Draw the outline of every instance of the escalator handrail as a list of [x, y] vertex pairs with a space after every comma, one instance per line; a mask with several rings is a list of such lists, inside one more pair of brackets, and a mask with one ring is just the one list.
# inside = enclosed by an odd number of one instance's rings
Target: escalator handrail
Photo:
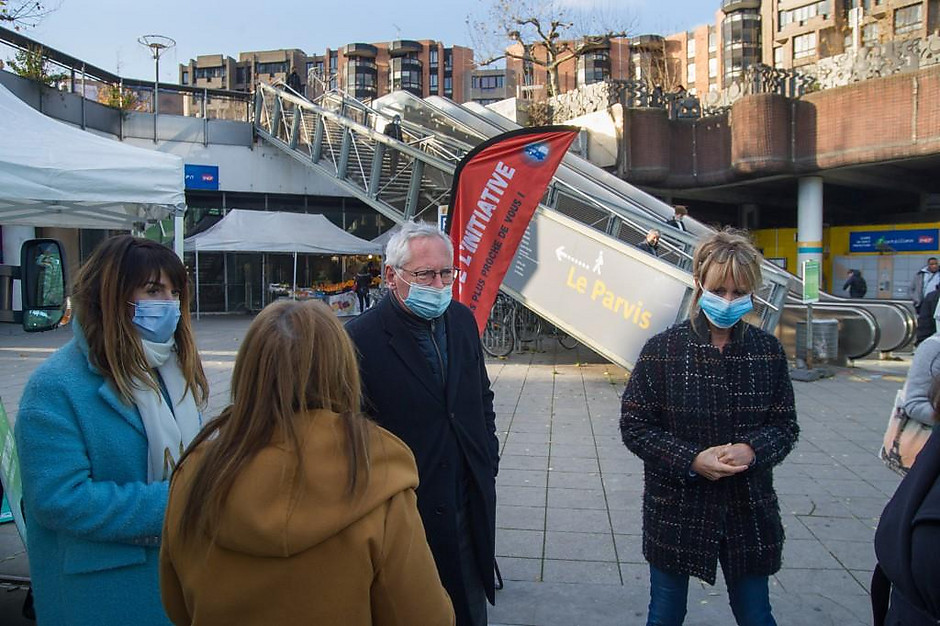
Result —
[[[880, 328], [875, 318], [869, 311], [841, 303], [827, 302], [825, 303], [813, 303], [813, 309], [819, 311], [850, 311], [865, 320], [872, 334], [872, 340], [866, 352], [855, 355], [845, 355], [852, 359], [857, 359], [862, 358], [878, 350], [878, 345], [880, 342]], [[806, 304], [802, 300], [789, 294], [784, 308], [797, 309], [806, 309]]]

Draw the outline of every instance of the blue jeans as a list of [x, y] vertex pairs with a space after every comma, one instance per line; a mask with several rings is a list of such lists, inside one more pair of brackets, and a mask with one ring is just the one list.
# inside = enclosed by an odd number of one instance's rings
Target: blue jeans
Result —
[[[667, 573], [650, 565], [650, 602], [647, 626], [682, 626], [686, 614], [689, 576]], [[769, 601], [768, 576], [746, 576], [728, 585], [729, 601], [738, 626], [776, 626]]]

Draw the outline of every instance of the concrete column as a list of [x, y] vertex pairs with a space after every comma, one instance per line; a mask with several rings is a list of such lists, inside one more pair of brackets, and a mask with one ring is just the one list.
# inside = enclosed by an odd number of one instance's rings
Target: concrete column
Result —
[[823, 248], [823, 179], [818, 176], [807, 176], [799, 179], [798, 196], [797, 273], [802, 277], [802, 265], [805, 260], [817, 260], [822, 266]]
[[[4, 225], [2, 229], [2, 236], [3, 264], [20, 266], [20, 254], [22, 245], [25, 241], [35, 238], [35, 227], [13, 225]], [[17, 311], [22, 310], [22, 305], [20, 281], [16, 279], [13, 283], [13, 310]]]

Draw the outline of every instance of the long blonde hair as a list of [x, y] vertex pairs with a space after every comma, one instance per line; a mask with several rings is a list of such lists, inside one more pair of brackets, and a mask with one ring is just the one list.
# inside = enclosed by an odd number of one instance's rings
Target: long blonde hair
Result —
[[728, 228], [712, 234], [700, 242], [694, 253], [692, 271], [695, 284], [689, 311], [690, 318], [698, 314], [698, 302], [703, 293], [705, 280], [714, 268], [719, 272], [719, 277], [722, 282], [731, 276], [736, 285], [745, 289], [750, 293], [755, 293], [762, 284], [761, 267], [762, 258], [745, 231]]
[[222, 507], [236, 479], [258, 452], [267, 446], [276, 432], [282, 433], [296, 455], [300, 467], [301, 447], [295, 415], [323, 408], [340, 415], [346, 435], [346, 452], [348, 471], [347, 492], [352, 495], [361, 483], [368, 478], [368, 420], [360, 413], [361, 387], [357, 360], [352, 342], [334, 313], [324, 304], [317, 302], [281, 301], [266, 307], [252, 323], [238, 352], [232, 377], [231, 403], [197, 435], [179, 463], [181, 467], [196, 447], [204, 444], [203, 458], [192, 478], [191, 488], [180, 519], [180, 532], [183, 537], [202, 531], [211, 536], [218, 527]]
[[127, 235], [120, 235], [108, 239], [100, 244], [79, 270], [74, 281], [72, 297], [77, 319], [88, 345], [90, 362], [112, 383], [126, 404], [133, 404], [132, 390], [136, 381], [141, 381], [159, 392], [159, 387], [145, 358], [138, 333], [132, 322], [131, 303], [134, 291], [159, 278], [163, 272], [179, 292], [181, 317], [174, 335], [179, 365], [186, 381], [186, 390], [192, 394], [198, 405], [204, 405], [208, 395], [208, 383], [196, 347], [191, 327], [189, 308], [190, 299], [185, 266], [172, 250], [156, 242]]

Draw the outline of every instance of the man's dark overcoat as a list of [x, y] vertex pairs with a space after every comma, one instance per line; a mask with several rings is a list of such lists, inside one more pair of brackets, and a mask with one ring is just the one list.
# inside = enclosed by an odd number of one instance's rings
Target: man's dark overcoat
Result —
[[459, 558], [456, 511], [462, 462], [472, 478], [467, 514], [469, 518], [477, 564], [488, 599], [494, 603], [495, 508], [496, 504], [495, 477], [498, 466], [498, 441], [496, 437], [493, 399], [474, 316], [467, 307], [453, 301], [444, 314], [447, 342], [447, 363], [446, 390], [442, 389], [396, 303], [391, 294], [346, 326], [359, 352], [366, 411], [373, 420], [402, 439], [414, 453], [419, 471], [418, 506], [443, 584], [450, 594], [458, 615], [465, 609], [465, 599], [454, 590], [464, 589]]
[[[685, 321], [651, 338], [642, 350], [622, 398], [621, 431], [625, 445], [645, 462], [645, 486], [643, 502], [643, 553], [650, 564], [669, 573], [692, 575], [714, 585], [719, 559], [726, 579], [734, 581], [745, 575], [770, 575], [780, 569], [784, 536], [777, 497], [773, 485], [772, 468], [783, 460], [795, 445], [799, 432], [786, 355], [777, 338], [742, 321], [733, 327], [730, 341], [721, 352], [711, 342], [705, 315], [698, 314], [694, 323]], [[712, 482], [690, 471], [692, 463], [702, 449], [730, 443], [747, 443], [754, 450], [755, 460], [747, 471]]]

